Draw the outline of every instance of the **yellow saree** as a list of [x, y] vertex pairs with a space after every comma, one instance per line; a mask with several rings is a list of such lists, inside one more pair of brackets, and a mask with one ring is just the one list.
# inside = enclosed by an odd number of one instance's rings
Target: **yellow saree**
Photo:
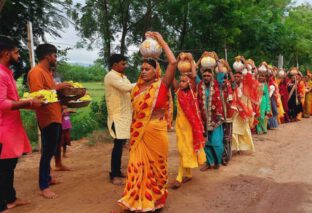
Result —
[[311, 79], [306, 83], [306, 87], [308, 91], [306, 94], [305, 102], [304, 107], [304, 112], [306, 116], [308, 116], [312, 115], [312, 92], [310, 90], [312, 87], [312, 81]]
[[180, 157], [181, 161], [181, 166], [185, 168], [196, 168], [200, 165], [198, 164], [203, 164], [206, 160], [205, 154], [202, 146], [197, 153], [194, 151], [193, 142], [192, 127], [180, 106], [179, 102], [178, 105], [178, 109], [175, 127], [176, 127], [177, 144]]
[[282, 121], [281, 121], [284, 116], [285, 112], [283, 107], [280, 95], [278, 95], [277, 102], [277, 106], [278, 104], [277, 108], [278, 112], [277, 120], [279, 124], [282, 124]]
[[117, 202], [130, 211], [141, 211], [139, 212], [153, 211], [164, 206], [167, 196], [167, 182], [168, 178], [167, 167], [168, 145], [167, 124], [167, 119], [150, 119], [158, 96], [158, 92], [161, 84], [161, 80], [158, 80], [143, 92], [139, 92], [139, 87], [137, 86], [132, 90], [133, 119], [131, 127], [130, 146], [130, 153], [127, 171], [127, 177], [126, 184], [122, 198]]
[[206, 161], [206, 156], [203, 147], [202, 147], [196, 152], [194, 151], [193, 142], [193, 138], [192, 127], [182, 109], [181, 108], [179, 103], [177, 103], [177, 116], [175, 125], [176, 129], [177, 145], [180, 158], [180, 163], [178, 173], [176, 180], [181, 183], [183, 181], [183, 177], [186, 177], [191, 178], [192, 176], [190, 168], [196, 168], [201, 164], [205, 163]]

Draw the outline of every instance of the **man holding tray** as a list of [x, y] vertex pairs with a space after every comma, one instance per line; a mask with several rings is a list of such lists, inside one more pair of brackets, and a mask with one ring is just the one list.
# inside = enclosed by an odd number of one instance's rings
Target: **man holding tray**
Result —
[[[61, 105], [58, 101], [54, 103], [49, 103], [40, 107], [35, 111], [41, 132], [41, 156], [39, 168], [39, 186], [41, 191], [40, 194], [45, 198], [52, 199], [57, 197], [57, 194], [50, 190], [49, 186], [58, 183], [55, 179], [50, 176], [50, 163], [53, 156], [58, 153], [56, 151], [61, 139], [62, 123], [62, 110]], [[46, 43], [38, 46], [35, 51], [37, 57], [40, 62], [28, 72], [28, 81], [30, 92], [33, 92], [41, 90], [58, 90], [72, 86], [68, 83], [62, 83], [56, 84], [53, 79], [53, 68], [56, 67], [57, 59], [57, 49], [55, 46]]]

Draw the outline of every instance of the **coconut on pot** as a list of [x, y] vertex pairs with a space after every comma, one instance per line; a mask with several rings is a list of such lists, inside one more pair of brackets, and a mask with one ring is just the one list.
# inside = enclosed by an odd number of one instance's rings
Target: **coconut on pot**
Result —
[[286, 76], [286, 71], [285, 73], [284, 69], [280, 69], [277, 74], [278, 77], [281, 78], [285, 78]]
[[[228, 63], [225, 59], [220, 59], [219, 62], [223, 65], [222, 70], [221, 72], [225, 73], [229, 73], [227, 72], [231, 71], [231, 69]], [[215, 69], [216, 72], [220, 72], [219, 71], [218, 65]]]
[[186, 73], [191, 72], [192, 66], [192, 64], [190, 64], [195, 62], [192, 60], [193, 61], [189, 60], [193, 58], [191, 54], [192, 53], [189, 53], [181, 52], [178, 57], [178, 62], [177, 67], [181, 74], [182, 73]]
[[242, 70], [245, 66], [243, 62], [244, 58], [245, 57], [238, 55], [240, 56], [236, 56], [235, 58], [235, 62], [233, 63], [233, 67], [235, 71], [242, 71]]
[[295, 75], [299, 74], [299, 71], [297, 67], [292, 67], [289, 72], [291, 76], [292, 75]]
[[216, 61], [218, 60], [218, 56], [214, 51], [210, 52], [205, 51], [202, 55], [199, 61], [202, 68], [207, 69], [214, 69], [216, 65]]
[[264, 61], [262, 62], [261, 62], [259, 67], [258, 68], [259, 73], [267, 73], [268, 69], [268, 64]]
[[162, 52], [162, 48], [156, 40], [150, 37], [147, 37], [141, 44], [139, 49], [140, 51], [140, 52], [144, 58], [159, 58]]

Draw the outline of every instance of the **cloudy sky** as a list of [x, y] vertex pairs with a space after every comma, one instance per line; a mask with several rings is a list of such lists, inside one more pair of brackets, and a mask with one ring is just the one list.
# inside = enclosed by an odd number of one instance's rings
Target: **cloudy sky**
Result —
[[[78, 32], [76, 31], [75, 30], [73, 25], [70, 25], [69, 28], [64, 29], [64, 33], [61, 33], [62, 37], [63, 38], [54, 38], [50, 36], [47, 36], [47, 38], [48, 42], [52, 43], [62, 48], [64, 48], [69, 47], [74, 48], [68, 52], [68, 56], [69, 62], [73, 63], [86, 64], [92, 64], [98, 57], [99, 48], [94, 48], [93, 50], [79, 49], [75, 48], [76, 41], [77, 42], [78, 42], [80, 38]], [[295, 0], [296, 4], [300, 4], [306, 2], [312, 4], [312, 0]], [[79, 3], [77, 2], [84, 4], [85, 0], [73, 0], [74, 3]]]
[[[78, 48], [80, 49], [75, 48], [76, 43], [80, 40], [80, 37], [78, 32], [77, 32], [72, 24], [70, 24], [68, 28], [63, 29], [63, 32], [60, 33], [62, 37], [60, 38], [51, 37], [50, 35], [47, 35], [47, 41], [63, 49], [69, 47], [73, 49], [68, 52], [68, 56], [69, 62], [73, 63], [86, 64], [91, 64], [98, 58], [99, 46], [97, 49], [96, 47], [92, 50], [88, 50], [84, 48]], [[79, 3], [84, 4], [85, 0], [73, 0], [74, 4]]]

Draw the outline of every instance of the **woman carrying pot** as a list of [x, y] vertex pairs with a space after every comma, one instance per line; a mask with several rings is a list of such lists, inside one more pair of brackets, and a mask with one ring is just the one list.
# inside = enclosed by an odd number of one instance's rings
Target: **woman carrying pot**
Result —
[[147, 32], [145, 37], [154, 38], [164, 51], [168, 61], [168, 65], [165, 74], [161, 78], [161, 69], [159, 63], [154, 59], [148, 58], [144, 60], [141, 69], [141, 73], [136, 85], [131, 94], [133, 110], [133, 120], [131, 125], [130, 148], [130, 153], [127, 171], [127, 179], [126, 184], [122, 198], [117, 202], [127, 210], [144, 212], [151, 211], [162, 208], [165, 204], [168, 192], [167, 191], [168, 172], [167, 169], [168, 147], [167, 120], [169, 105], [169, 89], [173, 81], [176, 67], [176, 59], [170, 48], [161, 35], [157, 32]]

